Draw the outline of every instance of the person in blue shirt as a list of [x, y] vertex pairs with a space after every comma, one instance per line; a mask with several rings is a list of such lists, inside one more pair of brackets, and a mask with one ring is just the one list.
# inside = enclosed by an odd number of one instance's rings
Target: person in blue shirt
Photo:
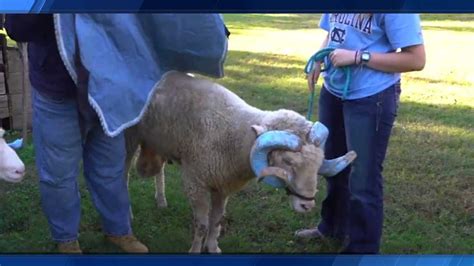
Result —
[[133, 236], [131, 225], [129, 195], [124, 177], [125, 161], [125, 140], [123, 134], [113, 138], [109, 137], [103, 132], [96, 114], [88, 103], [84, 90], [79, 90], [68, 73], [60, 57], [55, 36], [53, 17], [51, 14], [12, 14], [6, 16], [6, 27], [8, 35], [17, 42], [28, 42], [29, 75], [32, 87], [33, 131], [36, 165], [38, 173], [42, 208], [48, 221], [53, 240], [58, 243], [58, 251], [62, 253], [82, 253], [78, 240], [78, 234], [81, 210], [79, 190], [77, 180], [82, 159], [84, 176], [94, 204], [102, 219], [103, 229], [107, 240], [118, 246], [126, 252], [135, 253], [148, 252], [148, 248]]
[[[328, 32], [320, 48], [335, 48], [322, 62], [318, 62], [313, 71], [308, 74], [308, 85], [311, 90], [319, 77], [323, 62], [326, 69], [323, 73], [324, 83], [320, 93], [318, 113], [320, 122], [327, 126], [330, 132], [325, 147], [325, 157], [333, 158], [343, 155], [349, 150], [353, 150], [358, 154], [353, 164], [336, 176], [327, 179], [327, 195], [322, 204], [321, 220], [316, 228], [299, 230], [295, 233], [297, 237], [330, 237], [340, 239], [343, 244], [342, 253], [379, 253], [383, 222], [383, 181], [382, 170], [391, 131], [397, 112], [400, 83], [400, 73], [423, 70], [425, 63], [425, 51], [419, 15], [415, 14], [324, 14], [320, 21], [320, 27]], [[345, 94], [341, 84], [347, 79], [340, 67], [349, 67], [351, 74], [351, 81]]]

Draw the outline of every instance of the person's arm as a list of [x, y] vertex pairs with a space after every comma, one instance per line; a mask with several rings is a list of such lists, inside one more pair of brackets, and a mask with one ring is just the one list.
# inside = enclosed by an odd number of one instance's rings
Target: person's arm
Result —
[[52, 22], [52, 15], [48, 14], [7, 14], [5, 18], [5, 27], [7, 31], [8, 36], [12, 39], [18, 42], [27, 42], [41, 40], [43, 39], [45, 32]]
[[393, 53], [379, 54], [381, 53], [372, 53], [370, 61], [367, 64], [368, 67], [378, 70], [386, 72], [396, 72], [398, 73], [414, 71], [419, 71], [423, 69], [425, 65], [426, 60], [424, 44], [419, 44], [421, 45], [417, 45], [406, 47], [401, 49], [401, 52]]
[[[371, 57], [366, 66], [384, 72], [394, 72], [398, 73], [414, 71], [419, 71], [424, 68], [426, 60], [425, 49], [423, 44], [419, 44], [402, 48], [400, 52], [384, 53], [371, 53]], [[339, 67], [355, 64], [360, 64], [360, 57], [356, 55], [356, 51], [341, 49], [336, 49], [331, 53], [330, 58], [333, 65]]]

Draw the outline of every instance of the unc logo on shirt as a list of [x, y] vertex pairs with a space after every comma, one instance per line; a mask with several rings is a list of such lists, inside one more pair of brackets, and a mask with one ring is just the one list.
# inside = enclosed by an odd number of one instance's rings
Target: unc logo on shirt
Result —
[[336, 25], [340, 24], [341, 25], [346, 25], [356, 29], [364, 33], [371, 34], [372, 32], [373, 16], [374, 18], [373, 14], [332, 14], [330, 17], [330, 23], [334, 23]]
[[346, 30], [335, 27], [334, 27], [330, 35], [331, 41], [342, 44], [345, 40], [345, 38]]

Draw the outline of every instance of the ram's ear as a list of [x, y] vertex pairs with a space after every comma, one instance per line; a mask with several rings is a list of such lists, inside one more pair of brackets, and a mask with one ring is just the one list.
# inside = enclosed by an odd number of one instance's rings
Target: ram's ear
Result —
[[251, 127], [252, 129], [255, 133], [257, 137], [261, 135], [262, 134], [268, 130], [263, 126], [257, 125], [252, 125]]

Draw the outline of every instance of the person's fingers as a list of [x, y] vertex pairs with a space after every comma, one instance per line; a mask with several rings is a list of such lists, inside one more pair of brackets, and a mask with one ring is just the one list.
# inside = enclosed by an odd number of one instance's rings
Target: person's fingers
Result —
[[313, 84], [316, 84], [318, 80], [320, 74], [320, 70], [319, 69], [314, 71], [313, 70], [312, 77]]
[[316, 69], [315, 71], [311, 72], [311, 76], [310, 80], [311, 80], [308, 84], [311, 93], [315, 88], [315, 84], [316, 85], [320, 76], [320, 69]]
[[329, 58], [331, 61], [332, 63], [336, 55], [336, 50], [335, 50], [329, 54]]
[[307, 81], [308, 91], [311, 92], [312, 92], [312, 91], [314, 87], [313, 74], [312, 76], [313, 71], [307, 75]]
[[337, 50], [333, 50], [335, 51], [331, 52], [330, 57], [329, 57], [331, 62], [333, 66], [338, 67], [338, 61], [339, 61], [338, 59], [339, 55]]

